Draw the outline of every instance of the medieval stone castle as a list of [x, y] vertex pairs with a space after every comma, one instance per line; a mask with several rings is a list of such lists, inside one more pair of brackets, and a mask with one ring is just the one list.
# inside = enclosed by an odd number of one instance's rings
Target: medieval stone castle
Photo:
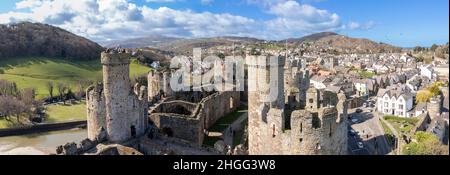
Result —
[[[301, 155], [332, 155], [347, 154], [347, 102], [344, 94], [337, 94], [327, 91], [320, 91], [309, 86], [309, 73], [298, 60], [285, 60], [285, 57], [260, 57], [250, 56], [246, 58], [248, 75], [246, 87], [257, 87], [253, 90], [242, 93], [238, 91], [208, 92], [174, 92], [170, 87], [170, 80], [173, 70], [159, 71], [151, 71], [148, 76], [148, 82], [146, 86], [138, 84], [132, 86], [129, 76], [129, 67], [131, 54], [122, 49], [108, 50], [101, 54], [101, 62], [103, 66], [103, 82], [87, 88], [88, 139], [77, 147], [73, 144], [60, 147], [59, 153], [67, 155], [70, 149], [72, 153], [81, 154], [85, 153], [104, 154], [111, 151], [103, 151], [96, 144], [114, 144], [129, 146], [133, 155], [137, 152], [149, 155], [162, 154], [221, 154], [220, 152], [202, 146], [208, 128], [221, 118], [237, 110], [243, 99], [248, 99], [248, 134], [248, 153], [256, 155], [268, 154], [273, 155], [281, 154], [286, 155], [294, 154]], [[278, 68], [276, 85], [278, 88], [276, 101], [264, 102], [270, 90], [266, 80], [272, 66]], [[124, 153], [123, 149], [116, 148], [115, 154]], [[277, 59], [269, 63], [268, 59]]]
[[[247, 57], [248, 72], [249, 76], [248, 83], [257, 89], [248, 93], [249, 125], [249, 153], [257, 155], [267, 154], [274, 155], [290, 155], [294, 154], [303, 155], [336, 155], [347, 154], [347, 127], [346, 123], [347, 115], [347, 109], [346, 98], [344, 94], [336, 94], [326, 91], [322, 92], [313, 88], [309, 88], [309, 78], [304, 74], [309, 74], [307, 70], [302, 70], [298, 64], [293, 65], [290, 63], [285, 67], [286, 62], [283, 57]], [[286, 77], [288, 81], [285, 83], [281, 81], [277, 82], [278, 92], [278, 97], [276, 101], [270, 102], [265, 102], [268, 97], [270, 89], [266, 83], [266, 79], [272, 67], [277, 67], [278, 71], [278, 80], [282, 80]], [[283, 73], [286, 68], [287, 76]], [[272, 62], [268, 59], [277, 59]]]

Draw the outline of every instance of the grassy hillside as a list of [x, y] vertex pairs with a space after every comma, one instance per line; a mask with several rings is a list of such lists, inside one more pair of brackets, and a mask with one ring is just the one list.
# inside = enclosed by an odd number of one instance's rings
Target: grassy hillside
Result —
[[[49, 81], [56, 83], [54, 84], [61, 83], [69, 84], [73, 90], [76, 90], [77, 81], [84, 80], [101, 81], [102, 77], [102, 67], [99, 60], [91, 61], [69, 61], [45, 58], [16, 58], [12, 59], [4, 59], [0, 60], [0, 79], [4, 79], [9, 81], [16, 82], [19, 88], [35, 88], [37, 91], [37, 98], [39, 99], [49, 96], [46, 86]], [[130, 66], [130, 76], [132, 77], [146, 73], [151, 69], [147, 67], [134, 62]]]

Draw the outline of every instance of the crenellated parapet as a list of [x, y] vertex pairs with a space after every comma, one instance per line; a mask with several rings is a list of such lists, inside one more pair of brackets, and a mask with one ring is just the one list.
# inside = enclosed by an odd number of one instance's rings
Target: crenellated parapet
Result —
[[101, 53], [101, 61], [102, 65], [119, 65], [130, 64], [130, 58], [131, 54], [124, 49], [109, 49], [104, 52]]

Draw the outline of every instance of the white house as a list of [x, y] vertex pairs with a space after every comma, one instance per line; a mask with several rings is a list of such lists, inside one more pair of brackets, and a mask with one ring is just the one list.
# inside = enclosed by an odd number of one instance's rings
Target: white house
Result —
[[407, 114], [413, 107], [413, 99], [414, 95], [412, 93], [408, 92], [399, 91], [393, 90], [380, 89], [377, 96], [377, 111], [382, 113], [386, 115], [393, 115], [406, 118], [411, 116]]
[[330, 78], [325, 77], [321, 76], [314, 75], [314, 76], [310, 78], [310, 83], [314, 88], [319, 89], [324, 89], [328, 86], [325, 84], [331, 82]]
[[361, 96], [369, 96], [369, 90], [367, 80], [358, 80], [360, 79], [353, 81], [355, 89], [358, 95]]
[[378, 73], [388, 73], [389, 71], [389, 67], [384, 64], [376, 64], [374, 65], [373, 66], [373, 67], [376, 71]]
[[420, 75], [423, 76], [424, 76], [430, 79], [431, 80], [433, 80], [435, 76], [434, 70], [432, 69], [431, 65], [427, 65], [425, 66], [421, 66], [420, 69]]

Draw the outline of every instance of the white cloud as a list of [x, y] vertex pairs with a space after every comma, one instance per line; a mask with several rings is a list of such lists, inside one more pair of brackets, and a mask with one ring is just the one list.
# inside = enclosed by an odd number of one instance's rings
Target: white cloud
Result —
[[215, 14], [206, 12], [202, 13], [198, 13], [188, 10], [176, 10], [165, 7], [155, 9], [145, 6], [138, 6], [125, 0], [79, 0], [75, 1], [59, 0], [28, 0], [19, 2], [18, 6], [31, 12], [13, 12], [0, 14], [0, 23], [7, 23], [25, 21], [42, 22], [58, 26], [80, 35], [99, 41], [114, 39], [143, 36], [153, 34], [174, 35], [188, 37], [207, 37], [221, 35], [228, 35], [250, 33], [251, 29], [248, 29], [256, 22], [252, 19], [224, 13], [222, 14]]
[[213, 0], [200, 0], [200, 3], [203, 5], [209, 5], [213, 3], [215, 1]]
[[281, 36], [282, 38], [303, 36], [303, 35], [317, 32], [328, 31], [334, 31], [342, 29], [343, 25], [341, 23], [340, 17], [336, 13], [332, 13], [326, 10], [318, 9], [310, 5], [306, 4], [301, 4], [296, 1], [289, 0], [285, 1], [280, 0], [279, 2], [267, 6], [267, 13], [272, 14], [276, 16], [276, 18], [265, 22], [268, 30], [269, 35], [274, 34]]
[[146, 0], [146, 2], [155, 2], [160, 3], [164, 2], [165, 3], [170, 2], [174, 2], [177, 0]]
[[368, 30], [372, 28], [376, 25], [374, 21], [370, 21], [368, 22], [364, 24], [363, 24], [356, 22], [351, 22], [349, 23], [344, 27], [352, 30]]
[[[236, 36], [247, 36], [268, 39], [280, 39], [317, 32], [338, 30], [343, 28], [338, 15], [306, 4], [301, 4], [295, 1], [287, 0], [246, 0], [250, 3], [262, 3], [267, 13], [273, 15], [272, 19], [263, 21], [225, 13], [195, 12], [191, 10], [177, 10], [165, 7], [153, 8], [143, 5], [138, 5], [125, 0], [23, 0], [16, 4], [16, 8], [21, 10], [4, 13], [0, 13], [0, 23], [7, 23], [23, 21], [41, 22], [58, 26], [74, 33], [94, 40], [99, 42], [114, 39], [119, 39], [156, 34], [185, 37], [205, 37], [231, 35]], [[346, 28], [362, 28], [353, 23]], [[171, 0], [146, 0], [151, 2], [160, 1], [173, 1]]]

